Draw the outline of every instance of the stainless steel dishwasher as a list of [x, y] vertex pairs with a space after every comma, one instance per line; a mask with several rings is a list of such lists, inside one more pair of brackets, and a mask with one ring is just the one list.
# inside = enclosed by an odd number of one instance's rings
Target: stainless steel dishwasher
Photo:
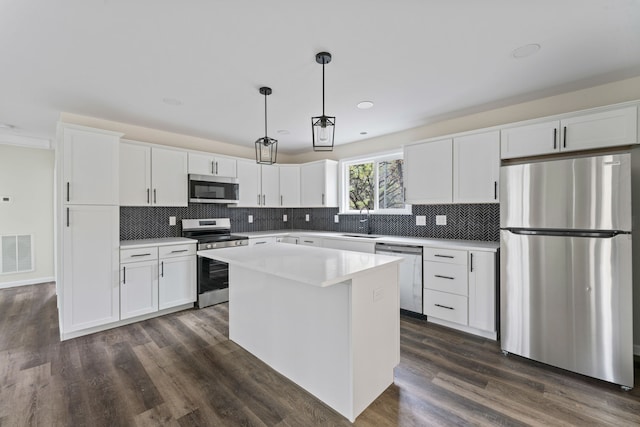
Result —
[[423, 247], [402, 244], [376, 243], [375, 248], [375, 253], [379, 254], [397, 256], [403, 258], [404, 260], [399, 267], [400, 309], [423, 315]]

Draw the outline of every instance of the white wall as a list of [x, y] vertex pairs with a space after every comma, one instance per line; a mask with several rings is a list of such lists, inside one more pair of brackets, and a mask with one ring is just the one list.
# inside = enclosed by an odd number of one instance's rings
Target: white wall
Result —
[[54, 279], [54, 229], [53, 225], [54, 151], [45, 149], [29, 148], [0, 144], [0, 196], [11, 196], [13, 200], [10, 204], [0, 203], [0, 235], [9, 234], [33, 234], [34, 258], [35, 271], [12, 274], [0, 274], [0, 288], [49, 281]]
[[302, 163], [327, 158], [336, 160], [398, 148], [405, 144], [439, 136], [489, 127], [558, 114], [570, 112], [640, 99], [640, 76], [615, 82], [553, 96], [541, 98], [536, 100], [488, 110], [480, 113], [470, 114], [446, 120], [437, 121], [417, 128], [343, 145], [336, 146], [333, 152], [327, 153], [319, 153], [309, 152], [292, 156], [288, 161], [292, 163]]

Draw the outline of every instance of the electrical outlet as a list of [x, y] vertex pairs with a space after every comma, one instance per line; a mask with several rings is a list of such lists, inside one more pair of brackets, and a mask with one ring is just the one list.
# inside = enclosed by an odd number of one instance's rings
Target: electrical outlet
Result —
[[287, 222], [288, 220], [288, 218], [286, 214], [283, 214], [283, 222]]
[[334, 223], [339, 223], [339, 215], [334, 215]]
[[171, 226], [175, 226], [176, 224], [176, 217], [174, 216], [170, 216], [169, 219], [169, 225]]
[[447, 225], [447, 216], [445, 215], [436, 215], [436, 225]]
[[416, 225], [419, 226], [426, 226], [426, 216], [422, 215], [418, 215], [417, 217], [416, 215]]
[[307, 214], [305, 216], [305, 221], [308, 222], [310, 221], [310, 216], [311, 215]]
[[248, 215], [248, 223], [253, 223], [253, 215]]

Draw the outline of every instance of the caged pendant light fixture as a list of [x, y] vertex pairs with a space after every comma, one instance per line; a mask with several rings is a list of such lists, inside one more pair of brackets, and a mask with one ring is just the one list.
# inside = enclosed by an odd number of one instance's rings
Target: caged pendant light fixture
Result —
[[261, 164], [266, 164], [268, 165], [276, 163], [277, 151], [277, 140], [267, 136], [267, 96], [271, 94], [272, 92], [271, 88], [267, 87], [261, 87], [259, 90], [260, 94], [264, 95], [265, 99], [265, 136], [255, 141], [256, 157], [256, 163]]
[[334, 144], [335, 117], [327, 116], [325, 114], [325, 83], [324, 69], [326, 64], [330, 63], [332, 58], [330, 53], [326, 52], [321, 52], [316, 55], [316, 62], [322, 65], [322, 115], [313, 117], [311, 118], [312, 124], [312, 138], [314, 151], [332, 151]]

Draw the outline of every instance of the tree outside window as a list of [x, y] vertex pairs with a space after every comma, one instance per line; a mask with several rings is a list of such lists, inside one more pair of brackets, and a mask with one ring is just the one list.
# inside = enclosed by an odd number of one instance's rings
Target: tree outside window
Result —
[[380, 158], [346, 164], [348, 181], [345, 190], [348, 190], [348, 210], [358, 211], [362, 209], [377, 210], [405, 210], [403, 190], [404, 186], [403, 178], [403, 159], [395, 157]]

